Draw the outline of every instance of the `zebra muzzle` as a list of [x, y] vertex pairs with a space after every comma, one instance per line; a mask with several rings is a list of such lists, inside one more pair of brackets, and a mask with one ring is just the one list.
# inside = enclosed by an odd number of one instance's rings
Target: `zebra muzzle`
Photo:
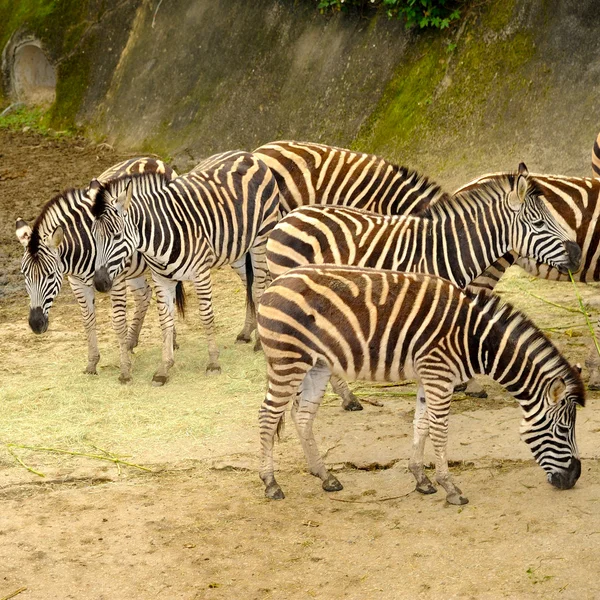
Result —
[[548, 475], [548, 479], [551, 484], [561, 490], [570, 489], [575, 485], [581, 473], [581, 463], [579, 459], [573, 457], [567, 469], [561, 472], [553, 472]]
[[107, 268], [104, 266], [95, 271], [93, 281], [95, 289], [100, 292], [105, 293], [110, 291], [112, 287], [112, 281], [109, 275]]
[[32, 331], [37, 334], [41, 334], [47, 331], [48, 325], [48, 319], [46, 315], [45, 316], [41, 307], [36, 307], [31, 309], [30, 308], [29, 319], [29, 325]]
[[581, 264], [581, 260], [582, 252], [580, 246], [576, 242], [568, 241], [564, 243], [566, 252], [568, 257], [568, 263], [566, 266], [569, 271], [575, 272], [579, 270]]

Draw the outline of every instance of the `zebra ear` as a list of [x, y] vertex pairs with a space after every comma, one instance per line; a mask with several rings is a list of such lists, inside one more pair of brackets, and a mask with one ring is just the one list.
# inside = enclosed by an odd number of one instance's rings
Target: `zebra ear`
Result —
[[528, 170], [524, 163], [520, 163], [514, 189], [509, 193], [508, 198], [509, 205], [512, 210], [518, 212], [521, 208], [526, 199], [528, 187], [529, 187], [528, 180]]
[[58, 226], [53, 233], [48, 239], [46, 243], [50, 249], [54, 250], [58, 249], [64, 238], [64, 231], [62, 227]]
[[130, 180], [126, 186], [125, 190], [120, 193], [116, 200], [115, 205], [119, 212], [123, 214], [127, 213], [131, 202], [132, 196], [133, 186]]
[[551, 383], [548, 390], [548, 399], [551, 404], [556, 404], [565, 397], [566, 389], [567, 389], [565, 381], [560, 377], [556, 377]]
[[18, 219], [16, 222], [16, 235], [21, 244], [26, 247], [31, 237], [32, 231], [31, 227], [22, 219]]

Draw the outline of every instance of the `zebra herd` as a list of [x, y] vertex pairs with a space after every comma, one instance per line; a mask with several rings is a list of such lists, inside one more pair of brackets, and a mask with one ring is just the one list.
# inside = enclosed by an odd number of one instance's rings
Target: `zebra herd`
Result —
[[[86, 373], [95, 374], [99, 358], [92, 287], [111, 294], [113, 324], [120, 344], [120, 382], [131, 381], [130, 351], [135, 348], [152, 293], [143, 272], [148, 268], [154, 281], [162, 336], [162, 357], [152, 384], [165, 385], [175, 356], [174, 306], [184, 309], [182, 281], [193, 282], [208, 343], [207, 373], [220, 372], [215, 334], [210, 269], [230, 263], [247, 288], [246, 320], [236, 342], [248, 343], [254, 330], [266, 360], [268, 389], [258, 415], [263, 459], [260, 472], [268, 498], [285, 497], [274, 476], [273, 445], [289, 405], [311, 472], [322, 479], [324, 490], [335, 491], [343, 486], [326, 468], [316, 446], [311, 427], [328, 381], [342, 397], [344, 409], [362, 409], [345, 381], [395, 381], [409, 376], [418, 382], [413, 445], [409, 467], [422, 494], [437, 491], [422, 468], [425, 440], [430, 436], [436, 455], [436, 481], [446, 490], [448, 503], [462, 504], [468, 501], [450, 477], [446, 450], [450, 400], [455, 387], [480, 373], [494, 378], [515, 396], [524, 411], [521, 435], [552, 484], [563, 490], [575, 485], [581, 470], [575, 439], [576, 405], [584, 406], [585, 394], [580, 375], [528, 318], [490, 292], [508, 266], [517, 263], [536, 276], [563, 280], [572, 271], [581, 282], [600, 280], [599, 179], [531, 175], [522, 163], [516, 172], [483, 175], [450, 195], [428, 178], [376, 156], [318, 144], [283, 141], [265, 144], [252, 152], [233, 151], [212, 156], [181, 177], [161, 161], [149, 158], [130, 159], [107, 170], [85, 188], [66, 190], [47, 203], [31, 227], [19, 218], [15, 233], [25, 249], [21, 267], [30, 301], [29, 325], [36, 334], [47, 330], [50, 307], [66, 275], [80, 306], [89, 344]], [[128, 328], [125, 311], [127, 286], [133, 293], [136, 310]], [[600, 384], [600, 360], [588, 358], [592, 387]], [[593, 171], [600, 176], [599, 137], [594, 147]]]

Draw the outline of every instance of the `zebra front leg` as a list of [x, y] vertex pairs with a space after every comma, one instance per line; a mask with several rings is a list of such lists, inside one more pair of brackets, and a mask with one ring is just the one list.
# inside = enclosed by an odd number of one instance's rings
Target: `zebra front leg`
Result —
[[416, 490], [423, 494], [432, 494], [437, 491], [425, 473], [423, 463], [424, 449], [429, 430], [429, 422], [424, 390], [420, 384], [417, 392], [417, 396], [413, 427], [414, 431], [413, 438], [412, 454], [409, 463], [409, 469], [416, 480]]
[[124, 278], [116, 278], [110, 291], [110, 297], [112, 308], [112, 324], [118, 339], [120, 351], [120, 371], [119, 382], [126, 383], [131, 381], [131, 359], [129, 353], [129, 347], [127, 339], [126, 298], [127, 291], [126, 286], [126, 282]]
[[68, 279], [73, 292], [79, 304], [81, 312], [88, 343], [88, 362], [83, 374], [97, 375], [97, 367], [100, 357], [98, 346], [94, 300], [94, 292], [93, 287], [84, 283], [80, 280], [70, 276], [69, 275]]
[[128, 349], [131, 351], [138, 345], [139, 337], [146, 313], [149, 306], [152, 294], [152, 291], [144, 275], [136, 278], [126, 279], [127, 286], [133, 295], [135, 308], [133, 317], [127, 332], [127, 339]]
[[201, 321], [204, 327], [207, 339], [209, 359], [206, 369], [206, 373], [211, 374], [217, 374], [221, 372], [221, 368], [218, 361], [219, 355], [219, 350], [216, 341], [213, 306], [212, 305], [212, 287], [210, 271], [207, 267], [205, 270], [199, 273], [194, 281], [195, 290], [199, 300]]
[[343, 486], [336, 477], [328, 471], [318, 450], [312, 429], [314, 420], [326, 387], [331, 375], [330, 370], [324, 365], [318, 363], [309, 370], [301, 384], [292, 408], [291, 415], [297, 430], [308, 464], [310, 473], [321, 479], [323, 489], [329, 492], [342, 490]]
[[429, 423], [429, 436], [433, 444], [436, 456], [436, 482], [446, 490], [447, 495], [446, 499], [449, 504], [460, 505], [468, 503], [468, 499], [462, 495], [462, 491], [453, 482], [449, 471], [447, 455], [448, 423], [448, 418], [453, 385], [446, 390], [441, 388], [439, 378], [433, 386], [424, 385]]
[[338, 394], [342, 399], [342, 406], [345, 411], [358, 411], [363, 410], [363, 406], [351, 391], [346, 381], [332, 373], [330, 380], [334, 393]]
[[162, 334], [162, 360], [152, 379], [152, 385], [157, 386], [161, 386], [165, 384], [168, 378], [169, 369], [174, 365], [173, 342], [174, 320], [174, 298], [176, 281], [161, 276], [157, 274], [153, 273], [153, 277], [156, 287], [157, 306], [159, 314], [159, 318]]
[[[592, 345], [585, 362], [585, 364], [589, 372], [588, 389], [594, 391], [600, 390], [600, 358], [594, 342], [592, 341]], [[595, 331], [596, 339], [600, 339], [600, 318], [596, 324]]]

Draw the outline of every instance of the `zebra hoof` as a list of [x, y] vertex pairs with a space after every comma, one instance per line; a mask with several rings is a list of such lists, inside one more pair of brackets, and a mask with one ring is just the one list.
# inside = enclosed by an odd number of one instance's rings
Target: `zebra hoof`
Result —
[[463, 497], [461, 494], [457, 493], [452, 493], [454, 494], [449, 494], [446, 499], [449, 504], [456, 505], [464, 505], [468, 503], [469, 502], [467, 498]]
[[156, 373], [153, 377], [152, 381], [152, 385], [156, 387], [163, 386], [167, 381], [167, 376], [163, 375], [156, 375]]
[[416, 487], [416, 491], [422, 494], [427, 495], [433, 494], [437, 492], [437, 490], [432, 484], [428, 482], [427, 484], [417, 485]]
[[213, 363], [209, 363], [207, 367], [206, 368], [206, 373], [209, 375], [217, 375], [221, 373], [221, 367], [217, 364]]
[[600, 383], [590, 383], [592, 384], [588, 384], [587, 389], [591, 391], [600, 391]]
[[235, 344], [249, 344], [251, 341], [251, 337], [246, 335], [242, 333], [240, 333], [236, 338]]
[[347, 411], [360, 411], [364, 408], [360, 402], [354, 397], [346, 403], [343, 403], [343, 409]]
[[86, 368], [83, 372], [84, 374], [89, 375], [98, 375], [98, 374], [95, 368], [94, 369]]
[[126, 384], [131, 382], [132, 380], [131, 376], [126, 376], [120, 375], [119, 378], [119, 382], [122, 384]]
[[179, 350], [180, 346], [179, 345], [177, 342], [173, 342], [173, 350]]
[[343, 486], [336, 477], [330, 474], [327, 479], [323, 481], [322, 486], [323, 489], [328, 492], [333, 492], [342, 490]]
[[279, 485], [275, 483], [270, 485], [266, 487], [265, 492], [266, 497], [272, 500], [281, 500], [285, 498], [285, 496], [282, 490]]
[[454, 392], [461, 392], [465, 391], [467, 387], [467, 383], [463, 383], [456, 385], [454, 389]]

